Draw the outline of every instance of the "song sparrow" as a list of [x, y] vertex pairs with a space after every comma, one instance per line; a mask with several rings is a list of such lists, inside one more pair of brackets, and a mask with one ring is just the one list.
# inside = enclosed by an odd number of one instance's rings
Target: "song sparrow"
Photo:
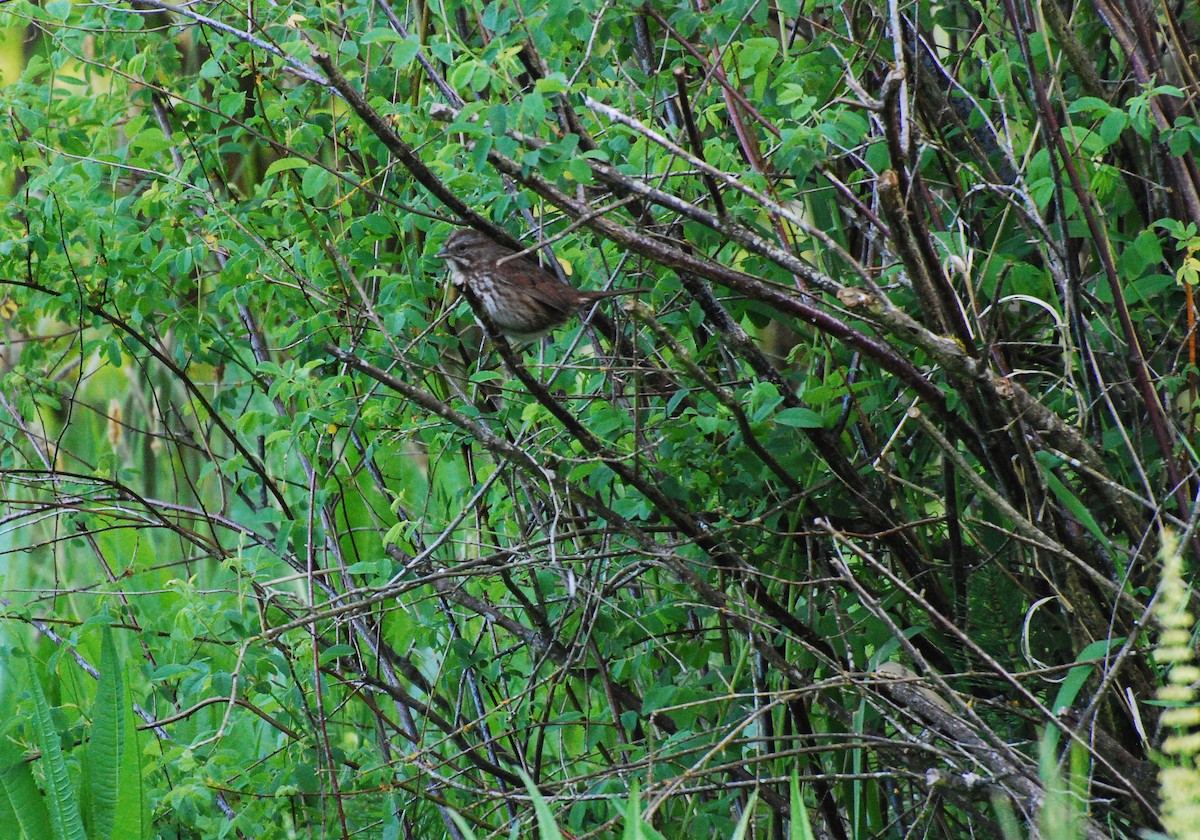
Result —
[[554, 274], [526, 255], [499, 262], [506, 257], [511, 257], [517, 252], [498, 244], [482, 233], [471, 229], [463, 229], [452, 233], [436, 256], [446, 260], [452, 282], [457, 286], [468, 286], [483, 306], [488, 316], [507, 337], [522, 341], [537, 338], [564, 324], [585, 305], [607, 297], [648, 291], [640, 288], [602, 291], [585, 291], [560, 282]]

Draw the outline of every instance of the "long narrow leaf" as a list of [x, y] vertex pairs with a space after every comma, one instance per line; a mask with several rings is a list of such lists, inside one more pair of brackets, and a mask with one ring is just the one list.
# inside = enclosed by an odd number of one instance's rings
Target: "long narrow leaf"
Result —
[[758, 796], [758, 792], [754, 791], [750, 797], [732, 836], [732, 840], [744, 840], [750, 824], [757, 801]]
[[127, 680], [124, 684], [122, 708], [125, 723], [123, 729], [123, 744], [118, 772], [118, 796], [113, 817], [111, 840], [135, 840], [152, 836], [149, 806], [143, 781], [143, 759], [141, 741], [137, 727], [138, 720], [134, 712], [129, 685]]
[[31, 659], [29, 666], [31, 681], [31, 694], [34, 700], [33, 719], [34, 734], [42, 753], [41, 761], [45, 775], [47, 792], [46, 799], [54, 840], [86, 840], [86, 835], [80, 815], [78, 800], [60, 744], [59, 734], [54, 726], [50, 709]]
[[121, 707], [124, 691], [110, 628], [105, 628], [103, 632], [99, 682], [92, 710], [92, 721], [84, 757], [84, 816], [93, 838], [111, 838], [118, 791], [118, 769], [121, 765], [125, 717]]
[[790, 784], [790, 805], [791, 817], [789, 834], [790, 840], [815, 840], [813, 832], [803, 800], [798, 775], [794, 768]]
[[26, 840], [50, 840], [53, 836], [49, 814], [32, 772], [30, 764], [20, 752], [6, 739], [0, 738], [0, 784], [5, 802], [10, 806], [10, 811]]
[[520, 774], [525, 783], [533, 802], [539, 830], [539, 840], [564, 840], [547, 802], [538, 789], [533, 779], [523, 770], [519, 770]]

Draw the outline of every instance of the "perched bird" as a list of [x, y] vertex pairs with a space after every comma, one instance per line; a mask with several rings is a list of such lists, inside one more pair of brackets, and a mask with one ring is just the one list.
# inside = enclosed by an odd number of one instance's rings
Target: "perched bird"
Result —
[[452, 282], [459, 287], [466, 286], [473, 292], [494, 324], [509, 338], [520, 341], [535, 339], [564, 324], [586, 305], [604, 298], [648, 291], [644, 288], [600, 291], [585, 291], [564, 283], [529, 255], [514, 256], [517, 252], [498, 244], [484, 234], [472, 229], [461, 229], [451, 235], [436, 256], [446, 261]]

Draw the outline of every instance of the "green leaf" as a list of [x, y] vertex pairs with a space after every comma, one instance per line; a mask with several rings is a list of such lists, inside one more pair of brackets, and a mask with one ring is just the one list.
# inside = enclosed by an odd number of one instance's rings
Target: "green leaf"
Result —
[[0, 787], [22, 833], [27, 840], [50, 840], [53, 836], [49, 813], [33, 774], [31, 764], [11, 743], [6, 737], [0, 737]]
[[474, 144], [471, 151], [471, 158], [474, 171], [482, 173], [487, 171], [487, 163], [488, 157], [493, 147], [493, 139], [489, 136], [481, 136]]
[[420, 44], [410, 37], [406, 39], [399, 41], [394, 48], [390, 57], [390, 63], [393, 68], [398, 69], [407, 67], [414, 61], [420, 50]]
[[548, 94], [563, 93], [569, 90], [566, 77], [559, 73], [554, 73], [546, 77], [538, 79], [535, 84], [535, 90], [543, 94]]
[[1113, 144], [1128, 125], [1129, 121], [1128, 115], [1123, 112], [1114, 110], [1103, 119], [1098, 129], [1098, 133], [1107, 145]]
[[1182, 157], [1192, 150], [1193, 145], [1196, 138], [1191, 132], [1177, 129], [1172, 129], [1167, 133], [1166, 138], [1169, 150], [1172, 155], [1178, 157]]
[[308, 199], [315, 198], [324, 190], [331, 179], [330, 173], [321, 166], [311, 166], [303, 173], [301, 191], [303, 196]]
[[246, 97], [241, 91], [232, 91], [222, 95], [218, 102], [218, 110], [223, 114], [227, 116], [236, 117], [244, 110]]
[[1093, 661], [1105, 656], [1111, 651], [1120, 647], [1126, 641], [1125, 636], [1100, 640], [1086, 646], [1076, 658], [1076, 662], [1086, 663], [1071, 668], [1062, 682], [1050, 710], [1057, 713], [1073, 704], [1080, 691], [1095, 668]]
[[564, 840], [548, 804], [538, 789], [532, 778], [522, 767], [518, 771], [524, 781], [533, 803], [539, 830], [539, 840]]
[[546, 116], [546, 104], [544, 96], [537, 89], [525, 96], [521, 104], [521, 112], [524, 117], [534, 122], [542, 122]]
[[803, 800], [797, 770], [793, 768], [790, 783], [790, 821], [789, 836], [790, 840], [815, 840], [814, 835]]
[[1104, 100], [1096, 97], [1085, 96], [1073, 101], [1068, 108], [1068, 113], [1074, 114], [1088, 112], [1110, 113], [1119, 110]]
[[647, 689], [643, 696], [643, 702], [641, 711], [642, 715], [648, 717], [655, 712], [673, 704], [679, 692], [679, 687], [669, 684], [659, 684]]
[[309, 161], [296, 157], [288, 157], [273, 162], [266, 170], [265, 177], [269, 177], [280, 172], [291, 170], [307, 168], [310, 164]]
[[92, 720], [83, 760], [83, 799], [91, 836], [101, 838], [111, 837], [118, 792], [118, 776], [112, 771], [120, 767], [124, 742], [124, 711], [121, 707], [124, 690], [111, 629], [106, 627], [102, 633], [101, 658], [96, 696], [92, 705]]
[[751, 794], [748, 800], [733, 834], [730, 840], [744, 840], [747, 833], [756, 803], [757, 803], [758, 791], [754, 790]]
[[342, 657], [354, 655], [355, 649], [353, 646], [345, 644], [335, 644], [322, 651], [319, 658], [319, 664], [325, 665], [334, 660]]
[[50, 708], [38, 678], [32, 658], [28, 662], [33, 704], [32, 726], [41, 754], [41, 762], [45, 778], [47, 807], [49, 811], [53, 837], [57, 840], [87, 840], [80, 813], [76, 792], [72, 784], [68, 767], [61, 749], [60, 736], [54, 725]]
[[468, 822], [459, 814], [452, 810], [448, 813], [463, 836], [464, 840], [476, 840], [476, 836]]
[[644, 840], [644, 835], [641, 829], [643, 823], [641, 817], [638, 785], [635, 779], [631, 787], [626, 804], [624, 823], [624, 829], [622, 833], [622, 840]]
[[1052, 471], [1052, 462], [1058, 460], [1054, 456], [1044, 452], [1039, 452], [1036, 457], [1047, 485], [1054, 495], [1091, 534], [1105, 547], [1111, 547], [1110, 540], [1095, 520], [1090, 511], [1084, 504]]
[[396, 45], [389, 55], [388, 64], [395, 69], [405, 67], [413, 61], [420, 49], [420, 44], [410, 36], [406, 37], [390, 28], [376, 28], [371, 30], [358, 40], [360, 44], [388, 43]]
[[798, 428], [822, 428], [823, 424], [821, 416], [810, 409], [798, 407], [792, 407], [781, 410], [773, 416], [778, 424]]
[[175, 663], [168, 663], [157, 668], [150, 676], [151, 681], [167, 681], [183, 675], [192, 673], [193, 669], [187, 665]]
[[48, 0], [44, 7], [47, 13], [53, 18], [60, 21], [66, 21], [70, 16], [72, 9], [72, 3], [68, 0]]
[[396, 42], [404, 40], [404, 36], [390, 27], [378, 27], [369, 30], [358, 39], [361, 44], [370, 44]]
[[132, 840], [136, 838], [150, 838], [153, 834], [153, 825], [144, 781], [143, 754], [137, 718], [128, 681], [125, 681], [123, 708], [125, 719], [125, 735], [119, 774], [119, 794], [114, 817], [112, 840]]
[[346, 574], [355, 575], [384, 575], [391, 569], [391, 561], [387, 559], [379, 559], [381, 560], [363, 561], [352, 564], [345, 570]]

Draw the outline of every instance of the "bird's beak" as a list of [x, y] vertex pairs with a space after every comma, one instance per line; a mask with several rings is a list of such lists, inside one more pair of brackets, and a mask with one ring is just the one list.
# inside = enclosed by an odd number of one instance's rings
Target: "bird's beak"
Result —
[[444, 259], [448, 257], [449, 253], [446, 247], [444, 246], [435, 254], [435, 258]]

